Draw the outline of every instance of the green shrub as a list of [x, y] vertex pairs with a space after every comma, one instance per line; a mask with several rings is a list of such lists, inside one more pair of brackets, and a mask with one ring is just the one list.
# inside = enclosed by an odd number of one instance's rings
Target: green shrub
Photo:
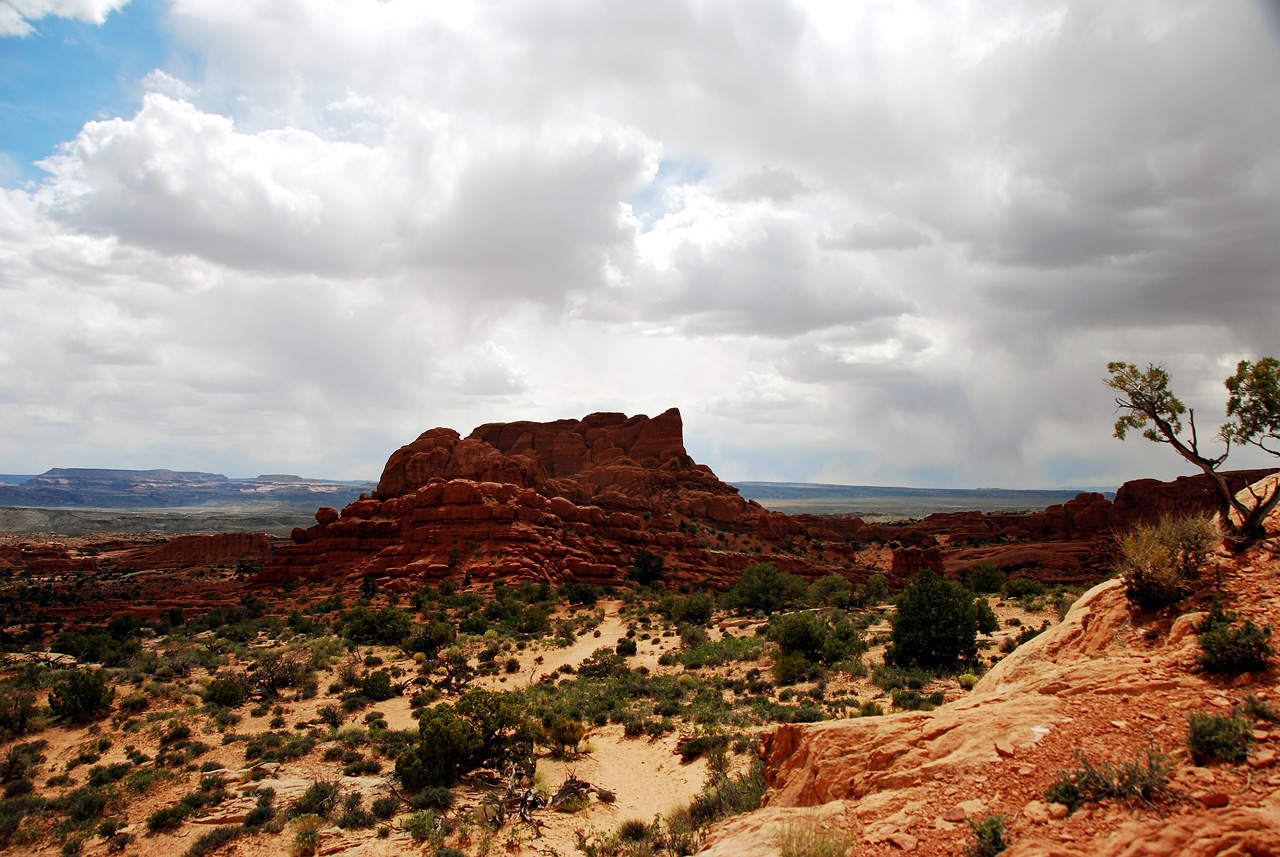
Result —
[[0, 738], [25, 735], [31, 725], [31, 721], [35, 711], [35, 693], [28, 691], [16, 691], [10, 688], [5, 688], [4, 692], [0, 693]]
[[811, 610], [786, 614], [772, 624], [768, 632], [769, 640], [776, 642], [784, 655], [799, 654], [807, 661], [815, 662], [819, 659], [829, 632], [827, 622]]
[[1187, 749], [1196, 765], [1204, 765], [1215, 761], [1231, 763], [1239, 763], [1246, 759], [1253, 740], [1251, 722], [1238, 714], [1223, 715], [1201, 712], [1193, 712], [1188, 715]]
[[1002, 815], [996, 814], [987, 816], [980, 821], [966, 818], [967, 823], [974, 837], [974, 842], [966, 850], [967, 857], [993, 857], [1006, 849], [1007, 844], [1004, 838], [1005, 828], [1005, 821]]
[[1180, 517], [1164, 517], [1155, 525], [1139, 524], [1117, 537], [1121, 558], [1115, 569], [1125, 584], [1127, 599], [1139, 607], [1158, 607], [1181, 600], [1193, 592], [1211, 548], [1221, 537], [1212, 518], [1203, 515]]
[[1264, 670], [1273, 651], [1268, 642], [1271, 632], [1270, 628], [1259, 628], [1250, 619], [1239, 625], [1235, 624], [1239, 614], [1224, 611], [1220, 603], [1215, 602], [1209, 616], [1196, 627], [1201, 652], [1197, 661], [1206, 672], [1231, 674]]
[[728, 778], [693, 799], [688, 809], [688, 816], [694, 826], [703, 827], [729, 816], [758, 809], [765, 790], [765, 784], [762, 764], [758, 759], [750, 770], [738, 776]]
[[636, 655], [638, 648], [636, 642], [628, 638], [621, 638], [616, 645], [615, 650], [617, 655], [625, 657]]
[[1004, 597], [1011, 599], [1020, 599], [1029, 596], [1039, 596], [1045, 594], [1045, 587], [1040, 581], [1027, 577], [1018, 577], [1005, 582], [1001, 590]]
[[381, 702], [393, 698], [395, 694], [389, 675], [386, 671], [379, 670], [369, 674], [360, 684], [360, 694], [373, 702]]
[[660, 556], [649, 551], [641, 551], [632, 558], [631, 566], [626, 577], [642, 586], [651, 586], [662, 581], [664, 573], [664, 559]]
[[854, 588], [852, 583], [846, 578], [840, 574], [832, 573], [816, 580], [809, 587], [806, 594], [806, 600], [810, 605], [833, 607], [842, 609], [851, 606]]
[[325, 819], [337, 807], [340, 791], [339, 786], [335, 783], [321, 780], [317, 780], [301, 795], [291, 805], [288, 812], [289, 817], [294, 818], [310, 815]]
[[191, 812], [190, 808], [182, 804], [175, 804], [157, 809], [148, 816], [146, 823], [148, 831], [152, 833], [168, 831], [177, 828], [187, 817]]
[[247, 699], [249, 694], [248, 690], [242, 682], [234, 678], [215, 678], [209, 684], [204, 693], [205, 701], [211, 704], [229, 708], [237, 708]]
[[1045, 793], [1045, 801], [1064, 804], [1073, 810], [1085, 801], [1099, 802], [1108, 799], [1135, 799], [1149, 804], [1165, 791], [1167, 778], [1173, 766], [1169, 756], [1157, 750], [1153, 744], [1149, 744], [1145, 749], [1135, 754], [1133, 759], [1114, 766], [1108, 761], [1096, 766], [1078, 751], [1074, 751], [1080, 766], [1075, 769], [1060, 771], [1056, 780]]
[[78, 670], [55, 685], [49, 696], [49, 705], [54, 715], [77, 723], [86, 723], [105, 716], [115, 695], [115, 690], [107, 686], [105, 677], [100, 670]]
[[978, 593], [997, 593], [1001, 591], [1005, 583], [1005, 574], [991, 561], [982, 561], [969, 568], [964, 576], [964, 581], [969, 588]]
[[399, 808], [400, 804], [400, 799], [392, 795], [386, 795], [377, 798], [372, 802], [370, 810], [374, 818], [380, 820], [387, 820], [393, 817]]
[[902, 666], [917, 665], [930, 668], [953, 669], [962, 661], [976, 660], [977, 611], [971, 593], [963, 587], [939, 576], [928, 569], [922, 569], [908, 585], [898, 600], [897, 609], [892, 618], [892, 641], [885, 657], [886, 661]]
[[221, 848], [230, 842], [238, 838], [243, 834], [244, 830], [241, 826], [220, 826], [200, 836], [185, 853], [185, 857], [203, 857]]

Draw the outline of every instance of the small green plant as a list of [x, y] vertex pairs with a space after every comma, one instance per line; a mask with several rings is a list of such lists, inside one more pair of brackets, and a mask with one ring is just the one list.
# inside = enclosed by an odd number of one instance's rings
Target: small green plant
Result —
[[1245, 760], [1253, 741], [1251, 722], [1238, 713], [1223, 715], [1201, 712], [1193, 712], [1188, 715], [1187, 749], [1196, 765], [1203, 765], [1215, 762], [1237, 763]]
[[1260, 628], [1249, 619], [1239, 625], [1235, 624], [1240, 614], [1224, 610], [1220, 602], [1215, 601], [1209, 616], [1196, 626], [1197, 636], [1201, 651], [1197, 661], [1206, 672], [1231, 674], [1261, 670], [1266, 668], [1273, 651], [1268, 642], [1271, 632], [1271, 628]]
[[1008, 844], [1005, 840], [1005, 820], [1003, 815], [993, 814], [985, 817], [980, 821], [976, 821], [970, 818], [965, 819], [974, 837], [974, 841], [966, 850], [967, 857], [993, 857], [1005, 850]]
[[324, 822], [319, 816], [312, 814], [306, 814], [295, 818], [292, 825], [294, 835], [289, 848], [290, 857], [312, 857], [317, 851], [319, 844], [319, 832]]

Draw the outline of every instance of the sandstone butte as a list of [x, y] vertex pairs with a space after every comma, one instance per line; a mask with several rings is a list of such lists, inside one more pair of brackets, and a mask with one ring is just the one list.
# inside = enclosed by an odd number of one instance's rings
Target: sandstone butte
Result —
[[[860, 582], [875, 572], [885, 573], [896, 590], [923, 566], [951, 574], [987, 559], [1009, 572], [1022, 570], [1047, 582], [1091, 583], [1107, 563], [1114, 529], [1176, 509], [1208, 509], [1212, 504], [1204, 478], [1186, 477], [1169, 484], [1146, 479], [1124, 485], [1112, 503], [1099, 494], [1083, 493], [1070, 502], [1033, 514], [937, 513], [916, 524], [877, 526], [852, 517], [787, 516], [747, 500], [687, 454], [679, 411], [673, 408], [655, 417], [598, 412], [577, 420], [485, 424], [463, 439], [455, 429], [433, 428], [390, 455], [374, 495], [341, 509], [320, 508], [314, 527], [295, 529], [290, 543], [278, 546], [257, 577], [260, 583], [349, 579], [371, 575], [393, 590], [454, 575], [472, 580], [621, 583], [635, 554], [646, 549], [665, 558], [669, 581], [728, 586], [750, 564], [770, 559], [783, 569], [810, 579], [835, 571]], [[1269, 471], [1232, 473], [1237, 489]]]

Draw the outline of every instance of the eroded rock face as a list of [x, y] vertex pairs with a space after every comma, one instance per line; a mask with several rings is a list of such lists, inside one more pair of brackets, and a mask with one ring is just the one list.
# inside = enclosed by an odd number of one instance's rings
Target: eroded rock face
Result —
[[[843, 536], [867, 530], [860, 520], [799, 522], [751, 503], [690, 458], [683, 445], [681, 414], [673, 408], [654, 418], [601, 412], [578, 420], [486, 424], [464, 438], [449, 428], [432, 429], [390, 456], [374, 495], [341, 510], [320, 510], [315, 527], [294, 530], [294, 546], [283, 549], [259, 578], [264, 581], [374, 574], [393, 587], [453, 575], [469, 575], [473, 579], [621, 582], [635, 553], [648, 549], [663, 556], [673, 575], [679, 579], [728, 583], [750, 563], [769, 558], [785, 569], [809, 577], [852, 566], [857, 551]], [[818, 557], [795, 548], [795, 542], [812, 542], [815, 536], [833, 541]]]

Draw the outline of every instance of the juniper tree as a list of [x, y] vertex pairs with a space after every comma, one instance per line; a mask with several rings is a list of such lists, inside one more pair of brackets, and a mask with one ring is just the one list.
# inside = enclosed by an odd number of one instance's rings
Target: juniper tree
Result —
[[[1114, 426], [1115, 436], [1124, 441], [1129, 430], [1141, 430], [1144, 437], [1154, 442], [1168, 444], [1183, 458], [1198, 467], [1214, 486], [1220, 520], [1235, 539], [1257, 539], [1265, 536], [1263, 521], [1280, 500], [1280, 484], [1259, 493], [1250, 486], [1251, 501], [1240, 500], [1224, 476], [1218, 470], [1228, 457], [1232, 443], [1254, 445], [1272, 454], [1280, 455], [1274, 444], [1280, 437], [1280, 365], [1274, 358], [1265, 358], [1254, 364], [1241, 360], [1235, 375], [1224, 381], [1229, 393], [1227, 416], [1235, 420], [1224, 425], [1218, 436], [1225, 446], [1218, 456], [1202, 450], [1193, 409], [1189, 409], [1170, 391], [1170, 376], [1163, 367], [1150, 364], [1144, 372], [1131, 363], [1109, 362], [1107, 385], [1123, 394], [1114, 401], [1121, 413]], [[1182, 419], [1185, 414], [1190, 435], [1185, 437]]]

